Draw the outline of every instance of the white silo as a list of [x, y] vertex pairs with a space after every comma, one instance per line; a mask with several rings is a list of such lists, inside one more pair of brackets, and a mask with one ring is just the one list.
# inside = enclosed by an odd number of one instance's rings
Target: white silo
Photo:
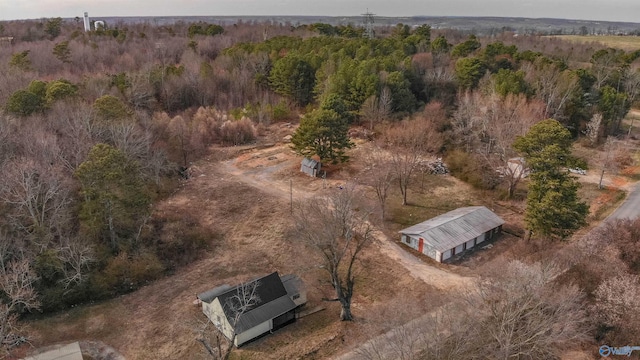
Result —
[[84, 12], [84, 26], [85, 32], [91, 31], [90, 21], [89, 19], [88, 12]]
[[104, 21], [102, 21], [98, 20], [94, 22], [94, 28], [97, 32], [100, 29], [105, 29], [105, 25]]

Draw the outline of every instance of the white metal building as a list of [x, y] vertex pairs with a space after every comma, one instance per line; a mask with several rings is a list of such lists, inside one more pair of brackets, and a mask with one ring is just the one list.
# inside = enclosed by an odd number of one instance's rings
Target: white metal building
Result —
[[462, 207], [400, 231], [402, 244], [403, 243], [439, 262], [445, 261], [458, 254], [498, 235], [501, 231], [502, 225], [506, 222], [484, 206]]

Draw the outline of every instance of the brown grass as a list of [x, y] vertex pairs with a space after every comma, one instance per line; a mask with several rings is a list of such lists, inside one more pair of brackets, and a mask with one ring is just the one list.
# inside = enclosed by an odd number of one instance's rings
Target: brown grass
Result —
[[591, 36], [569, 35], [557, 35], [556, 37], [572, 42], [585, 44], [592, 43], [598, 43], [608, 47], [618, 48], [623, 50], [632, 51], [637, 50], [640, 46], [640, 37], [636, 36], [616, 36], [612, 35], [606, 36]]
[[[299, 175], [299, 160], [285, 144], [267, 147], [253, 146], [241, 147], [234, 150], [220, 149], [193, 166], [191, 179], [182, 184], [178, 192], [155, 207], [155, 213], [167, 219], [187, 217], [205, 232], [220, 235], [210, 241], [209, 251], [200, 259], [133, 293], [100, 303], [79, 306], [64, 313], [30, 320], [26, 323], [37, 337], [33, 345], [40, 346], [76, 340], [99, 340], [116, 348], [128, 359], [193, 359], [204, 358], [202, 346], [195, 341], [194, 328], [205, 319], [199, 308], [192, 304], [195, 294], [224, 283], [232, 284], [273, 271], [299, 274], [307, 285], [309, 301], [307, 307], [325, 306], [325, 310], [301, 319], [296, 323], [251, 343], [236, 351], [232, 359], [322, 359], [332, 357], [362, 342], [381, 328], [370, 324], [384, 324], [383, 314], [370, 309], [393, 309], [407, 302], [436, 303], [443, 301], [439, 292], [410, 276], [406, 269], [380, 252], [374, 243], [363, 252], [353, 303], [355, 323], [338, 322], [339, 304], [320, 301], [324, 297], [332, 297], [331, 288], [323, 271], [317, 267], [320, 263], [316, 253], [292, 236], [288, 199], [289, 179], [294, 183], [294, 196], [312, 195], [335, 190], [335, 185], [344, 184], [346, 178], [364, 176], [361, 158], [367, 153], [355, 148], [351, 165], [333, 172], [327, 181], [328, 189], [323, 189], [321, 180]], [[450, 176], [427, 176], [423, 179], [419, 174], [409, 189], [409, 206], [401, 206], [397, 185], [393, 183], [388, 205], [389, 219], [384, 224], [391, 239], [397, 239], [397, 230], [462, 206], [483, 204], [493, 209], [518, 230], [522, 225], [522, 202], [498, 202], [491, 200], [495, 193], [478, 191]], [[496, 242], [492, 250], [481, 250], [460, 264], [462, 272], [482, 267], [482, 263], [503, 257], [518, 257], [537, 248], [514, 237], [506, 236]], [[376, 203], [371, 189], [366, 189], [361, 208], [374, 208]], [[588, 200], [592, 202], [606, 202], [594, 188], [586, 187]], [[224, 165], [218, 160], [236, 157], [235, 168]], [[241, 181], [241, 176], [253, 176], [253, 181]], [[238, 173], [228, 173], [229, 169], [237, 169]]]
[[148, 285], [133, 293], [100, 303], [82, 305], [60, 314], [47, 316], [27, 321], [27, 325], [36, 338], [33, 345], [40, 346], [76, 340], [99, 340], [116, 348], [128, 359], [203, 359], [203, 348], [195, 339], [194, 328], [205, 319], [199, 307], [192, 304], [196, 294], [224, 283], [232, 284], [274, 271], [299, 274], [307, 284], [309, 302], [306, 307], [326, 306], [326, 310], [314, 314], [238, 350], [233, 358], [260, 359], [327, 358], [365, 339], [367, 335], [358, 330], [361, 325], [377, 315], [368, 311], [372, 305], [390, 307], [395, 295], [402, 289], [411, 289], [412, 296], [427, 297], [437, 292], [406, 274], [403, 268], [380, 253], [374, 243], [363, 252], [353, 305], [356, 321], [352, 323], [339, 323], [339, 304], [322, 302], [320, 298], [332, 296], [326, 276], [317, 266], [320, 262], [316, 253], [292, 236], [288, 201], [240, 182], [236, 177], [220, 171], [220, 162], [203, 160], [194, 166], [191, 179], [185, 182], [175, 195], [156, 205], [155, 212], [165, 218], [176, 219], [187, 216], [198, 221], [193, 225], [221, 236], [211, 240], [210, 250], [203, 258], [177, 270], [174, 274]]
[[460, 207], [474, 205], [479, 201], [473, 189], [468, 185], [449, 175], [425, 175], [417, 174], [414, 178], [408, 192], [408, 205], [401, 205], [402, 200], [398, 186], [392, 185], [387, 205], [388, 211], [388, 227], [394, 232]]

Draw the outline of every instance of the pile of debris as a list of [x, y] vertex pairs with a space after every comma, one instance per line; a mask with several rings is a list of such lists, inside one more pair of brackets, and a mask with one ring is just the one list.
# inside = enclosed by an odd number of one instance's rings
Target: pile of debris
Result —
[[421, 171], [429, 174], [438, 175], [444, 175], [450, 173], [446, 165], [441, 158], [436, 158], [435, 160], [429, 161], [425, 161], [421, 162], [420, 167], [421, 167]]

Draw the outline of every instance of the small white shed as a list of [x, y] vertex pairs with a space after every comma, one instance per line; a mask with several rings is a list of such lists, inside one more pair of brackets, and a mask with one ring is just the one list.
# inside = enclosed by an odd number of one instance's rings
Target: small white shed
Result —
[[492, 239], [500, 233], [504, 220], [484, 206], [471, 206], [457, 209], [405, 229], [401, 231], [401, 242], [439, 262], [444, 261], [487, 240]]
[[317, 177], [320, 173], [321, 167], [321, 163], [315, 160], [308, 158], [305, 157], [301, 162], [301, 172], [313, 177]]

